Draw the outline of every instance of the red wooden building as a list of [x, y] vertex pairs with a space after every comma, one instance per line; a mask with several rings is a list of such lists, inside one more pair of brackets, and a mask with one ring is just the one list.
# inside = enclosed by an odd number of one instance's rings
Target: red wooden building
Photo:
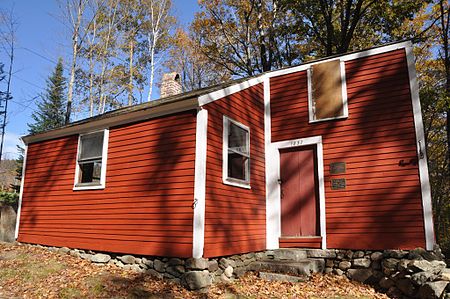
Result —
[[311, 62], [214, 87], [173, 96], [76, 122], [62, 128], [22, 138], [27, 145], [18, 224], [16, 232], [18, 241], [76, 248], [146, 255], [188, 257], [213, 257], [285, 247], [361, 249], [411, 249], [417, 247], [432, 249], [434, 241], [430, 192], [424, 136], [411, 42], [402, 42]]

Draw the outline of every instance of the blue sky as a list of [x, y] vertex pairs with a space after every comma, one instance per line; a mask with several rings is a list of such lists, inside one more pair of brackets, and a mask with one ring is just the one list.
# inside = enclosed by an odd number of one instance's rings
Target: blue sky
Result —
[[[43, 92], [46, 85], [46, 80], [54, 68], [58, 57], [63, 57], [68, 63], [70, 59], [70, 39], [60, 17], [60, 11], [56, 0], [0, 0], [0, 9], [8, 11], [12, 9], [19, 23], [17, 35], [16, 51], [11, 90], [13, 98], [8, 107], [8, 119], [5, 138], [4, 158], [13, 158], [17, 155], [16, 146], [19, 142], [19, 137], [27, 134], [27, 123], [32, 122], [31, 115], [36, 107], [34, 97]], [[195, 13], [199, 8], [196, 0], [173, 0], [175, 14], [178, 18], [181, 25], [187, 26], [192, 20]], [[7, 58], [4, 53], [0, 53], [0, 61], [6, 64]]]

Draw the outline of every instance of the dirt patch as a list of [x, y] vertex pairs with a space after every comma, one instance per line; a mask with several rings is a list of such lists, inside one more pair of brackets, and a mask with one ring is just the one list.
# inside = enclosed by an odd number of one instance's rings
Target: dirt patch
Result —
[[328, 275], [314, 275], [309, 282], [297, 283], [265, 281], [250, 273], [230, 284], [218, 284], [211, 287], [207, 293], [190, 292], [178, 285], [157, 279], [145, 274], [138, 274], [121, 269], [113, 265], [97, 265], [78, 258], [67, 255], [62, 255], [40, 248], [24, 245], [10, 245], [0, 244], [0, 298], [146, 298], [294, 298], [389, 298], [376, 292], [371, 287], [350, 281], [343, 277]]

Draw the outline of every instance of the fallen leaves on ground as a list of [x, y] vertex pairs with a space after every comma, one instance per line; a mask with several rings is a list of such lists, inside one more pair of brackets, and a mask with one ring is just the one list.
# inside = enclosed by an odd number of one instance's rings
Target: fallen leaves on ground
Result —
[[350, 281], [344, 277], [329, 275], [313, 275], [309, 281], [300, 283], [278, 282], [269, 282], [258, 277], [252, 272], [229, 284], [215, 284], [205, 293], [188, 291], [179, 285], [165, 281], [146, 275], [124, 270], [113, 265], [99, 265], [68, 255], [62, 255], [45, 249], [27, 245], [0, 244], [0, 298], [126, 298], [250, 298], [369, 298], [384, 299], [388, 296], [376, 292], [373, 288], [362, 284]]

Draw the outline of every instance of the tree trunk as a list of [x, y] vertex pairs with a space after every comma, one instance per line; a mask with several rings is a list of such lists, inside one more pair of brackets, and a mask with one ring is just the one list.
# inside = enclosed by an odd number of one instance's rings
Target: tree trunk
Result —
[[132, 106], [133, 104], [133, 88], [134, 90], [133, 83], [133, 66], [134, 46], [134, 38], [133, 34], [130, 38], [129, 47], [129, 75], [128, 94], [128, 106]]

